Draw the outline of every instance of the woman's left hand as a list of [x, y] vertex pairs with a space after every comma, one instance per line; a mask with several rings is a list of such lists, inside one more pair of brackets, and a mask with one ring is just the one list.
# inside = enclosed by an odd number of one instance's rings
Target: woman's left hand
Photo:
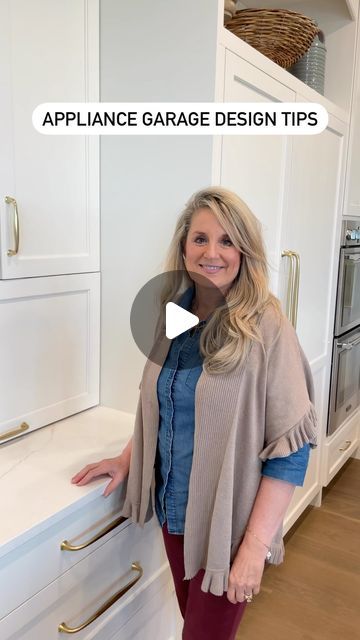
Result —
[[232, 603], [242, 602], [246, 599], [245, 594], [252, 596], [258, 594], [260, 590], [260, 585], [265, 565], [266, 551], [257, 540], [252, 541], [246, 536], [245, 536], [232, 563], [229, 578], [229, 584], [227, 592], [227, 598]]

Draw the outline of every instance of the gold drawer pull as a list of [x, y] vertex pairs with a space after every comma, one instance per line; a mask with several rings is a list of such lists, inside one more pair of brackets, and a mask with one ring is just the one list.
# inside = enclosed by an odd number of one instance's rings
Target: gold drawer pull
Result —
[[8, 431], [3, 434], [0, 435], [0, 441], [4, 440], [8, 438], [22, 433], [29, 429], [29, 425], [25, 422], [23, 422], [20, 426], [15, 429]]
[[115, 519], [91, 538], [83, 544], [77, 545], [73, 545], [66, 540], [62, 541], [60, 545], [61, 550], [72, 551], [76, 551], [81, 550], [89, 546], [114, 529], [122, 523], [128, 518], [121, 516]]
[[136, 584], [143, 574], [143, 570], [138, 562], [133, 562], [131, 566], [132, 570], [137, 572], [138, 574], [134, 579], [129, 582], [109, 599], [92, 615], [85, 622], [80, 625], [76, 627], [70, 627], [63, 621], [58, 627], [58, 632], [63, 632], [69, 634], [76, 633], [80, 631], [86, 627], [99, 617], [127, 592], [130, 589]]
[[5, 200], [5, 204], [13, 205], [14, 209], [14, 221], [13, 225], [14, 227], [15, 249], [8, 249], [7, 254], [9, 257], [13, 256], [17, 254], [19, 249], [19, 220], [18, 207], [16, 199], [6, 195]]
[[341, 452], [345, 451], [351, 446], [352, 442], [351, 440], [347, 440], [346, 442], [345, 440], [345, 446], [339, 449], [340, 453]]

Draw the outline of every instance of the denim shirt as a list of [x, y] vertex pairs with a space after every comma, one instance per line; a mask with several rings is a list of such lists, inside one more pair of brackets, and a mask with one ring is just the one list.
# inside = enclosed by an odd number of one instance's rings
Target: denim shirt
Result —
[[[157, 382], [157, 388], [159, 407], [159, 426], [155, 468], [155, 509], [161, 527], [167, 519], [168, 532], [183, 535], [193, 451], [195, 420], [195, 387], [202, 371], [202, 357], [199, 347], [201, 331], [206, 321], [202, 320], [194, 329], [185, 331], [173, 340]], [[296, 452], [283, 458], [274, 458], [263, 462], [262, 474], [302, 486], [307, 468], [310, 448], [307, 443]], [[194, 290], [191, 286], [183, 295], [178, 304], [186, 309], [190, 308]]]

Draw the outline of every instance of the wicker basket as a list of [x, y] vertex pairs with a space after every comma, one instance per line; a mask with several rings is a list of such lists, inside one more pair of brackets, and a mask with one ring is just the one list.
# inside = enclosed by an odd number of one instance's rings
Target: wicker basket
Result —
[[301, 14], [292, 11], [281, 9], [244, 9], [236, 12], [233, 18], [226, 24], [226, 28], [281, 66], [286, 68], [291, 66], [303, 56], [311, 45], [319, 28], [313, 20]]

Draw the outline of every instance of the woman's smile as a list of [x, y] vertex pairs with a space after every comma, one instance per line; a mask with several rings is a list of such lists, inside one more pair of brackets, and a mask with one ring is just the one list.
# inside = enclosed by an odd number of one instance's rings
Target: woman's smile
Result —
[[199, 266], [208, 274], [213, 275], [219, 272], [226, 267], [221, 266], [205, 264], [200, 264]]

